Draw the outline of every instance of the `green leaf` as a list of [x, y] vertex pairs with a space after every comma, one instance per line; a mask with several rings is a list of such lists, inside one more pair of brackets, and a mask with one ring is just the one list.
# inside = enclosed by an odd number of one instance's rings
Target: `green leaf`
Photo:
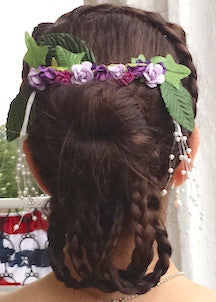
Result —
[[161, 62], [165, 62], [166, 60], [166, 58], [161, 56], [156, 56], [150, 59], [150, 60], [153, 64], [157, 64]]
[[24, 118], [25, 110], [27, 103], [29, 97], [32, 92], [32, 88], [26, 83], [25, 83], [20, 90], [20, 91], [16, 97], [11, 103], [8, 115], [6, 127], [7, 131], [7, 139], [8, 141], [12, 141], [19, 137], [23, 122]]
[[176, 88], [179, 89], [180, 85], [180, 81], [184, 78], [188, 76], [191, 72], [189, 68], [184, 65], [176, 63], [173, 58], [170, 54], [168, 54], [164, 63], [164, 67], [165, 66], [167, 70], [165, 74], [165, 80], [171, 84]]
[[56, 50], [56, 46], [58, 45], [68, 50], [73, 53], [80, 53], [85, 52], [85, 54], [83, 58], [83, 61], [89, 61], [96, 64], [96, 60], [93, 53], [89, 48], [85, 41], [82, 40], [77, 37], [71, 35], [67, 33], [53, 33], [51, 34], [45, 34], [40, 36], [38, 40], [41, 46], [42, 45], [48, 45], [49, 47], [49, 52], [47, 58], [47, 65], [50, 65], [52, 57], [58, 58], [57, 57]]
[[164, 83], [160, 85], [161, 93], [167, 109], [169, 113], [175, 121], [176, 121], [182, 126], [187, 129], [191, 132], [193, 132], [194, 126], [194, 117], [192, 103], [192, 98], [189, 92], [180, 83], [179, 89], [176, 89], [172, 84], [165, 82]]
[[24, 61], [27, 62], [30, 68], [32, 67], [36, 68], [40, 65], [45, 65], [46, 63], [46, 58], [48, 51], [48, 46], [38, 46], [33, 38], [26, 32], [25, 33], [25, 42], [28, 49], [28, 50], [24, 57]]
[[136, 64], [137, 59], [138, 60], [142, 60], [144, 63], [146, 61], [145, 56], [143, 54], [139, 54], [139, 55], [136, 59], [135, 57], [131, 58], [131, 62], [132, 64]]
[[58, 64], [62, 67], [64, 67], [68, 69], [69, 70], [71, 69], [72, 65], [76, 64], [80, 64], [82, 59], [83, 58], [85, 54], [84, 52], [80, 53], [76, 53], [76, 54], [71, 52], [64, 48], [60, 46], [56, 46], [56, 51]]

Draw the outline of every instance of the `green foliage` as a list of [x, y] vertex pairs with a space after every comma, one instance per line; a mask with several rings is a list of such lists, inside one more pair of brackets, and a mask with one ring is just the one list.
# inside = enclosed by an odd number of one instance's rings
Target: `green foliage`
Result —
[[152, 60], [150, 60], [153, 64], [157, 64], [161, 62], [165, 62], [166, 60], [166, 58], [161, 56], [157, 56], [150, 59]]
[[32, 89], [26, 82], [20, 89], [20, 91], [16, 97], [12, 102], [10, 105], [10, 107], [8, 115], [6, 127], [7, 129], [7, 137], [8, 141], [12, 141], [16, 139], [19, 135], [21, 130], [24, 118], [25, 110], [28, 99], [32, 91]]
[[[17, 156], [18, 142], [17, 140], [11, 141], [13, 142], [8, 142], [6, 137], [5, 126], [0, 126], [0, 198], [14, 198], [18, 197], [17, 191], [18, 191], [17, 185], [15, 179]], [[38, 191], [40, 195], [42, 192], [37, 186], [34, 180], [31, 178], [31, 182], [33, 186], [37, 188], [37, 192]]]
[[[77, 37], [71, 35], [66, 33], [54, 33], [50, 34], [45, 34], [40, 36], [38, 42], [42, 45], [47, 45], [49, 48], [49, 52], [47, 56], [47, 65], [51, 65], [52, 56], [53, 58], [54, 56], [57, 60], [56, 47], [56, 46], [60, 46], [73, 53], [80, 53], [84, 52], [85, 54], [82, 59], [84, 61], [90, 61], [93, 63], [97, 62], [94, 56], [94, 55], [90, 50], [85, 41], [82, 40]], [[59, 65], [61, 64], [58, 61]]]
[[138, 60], [142, 60], [144, 63], [145, 61], [146, 60], [144, 55], [142, 54], [140, 54], [137, 58], [133, 57], [132, 59], [131, 57], [131, 62], [132, 64], [136, 64], [137, 59]]
[[[57, 59], [59, 66], [60, 66], [67, 69], [67, 70], [71, 70], [72, 65], [79, 64], [81, 63], [81, 61], [85, 54], [85, 52], [75, 54], [60, 46], [56, 46], [56, 49]], [[53, 60], [52, 61], [53, 63]]]
[[176, 63], [173, 58], [169, 53], [166, 57], [166, 59], [164, 62], [164, 66], [165, 66], [167, 70], [165, 74], [166, 83], [167, 82], [168, 82], [174, 86], [175, 88], [179, 89], [180, 85], [180, 81], [184, 78], [188, 76], [191, 72], [189, 68], [184, 65]]
[[167, 109], [169, 113], [175, 121], [176, 121], [191, 132], [193, 132], [194, 126], [194, 117], [192, 105], [192, 98], [189, 92], [180, 83], [179, 89], [176, 89], [172, 84], [165, 82], [164, 83], [160, 85], [161, 93]]
[[25, 40], [28, 50], [24, 57], [24, 61], [26, 61], [31, 69], [31, 67], [37, 68], [40, 65], [45, 65], [46, 61], [46, 57], [48, 52], [48, 46], [38, 46], [33, 38], [26, 32], [25, 35]]
[[17, 143], [14, 141], [10, 143], [8, 143], [6, 139], [5, 128], [6, 127], [2, 126], [0, 128], [0, 198], [15, 197], [17, 197], [17, 186], [15, 180], [15, 175], [16, 157]]

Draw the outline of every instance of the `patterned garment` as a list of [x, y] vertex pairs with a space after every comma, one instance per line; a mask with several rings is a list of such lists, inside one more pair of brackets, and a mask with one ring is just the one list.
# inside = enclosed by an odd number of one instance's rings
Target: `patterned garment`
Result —
[[[6, 214], [8, 213], [0, 213], [0, 285], [25, 285], [43, 277], [52, 271], [46, 249], [48, 244], [47, 235], [48, 222], [44, 220], [41, 212], [37, 209], [33, 210]], [[19, 230], [14, 231], [13, 227], [15, 224], [19, 224]], [[21, 219], [22, 215], [24, 215], [20, 224], [19, 223]]]

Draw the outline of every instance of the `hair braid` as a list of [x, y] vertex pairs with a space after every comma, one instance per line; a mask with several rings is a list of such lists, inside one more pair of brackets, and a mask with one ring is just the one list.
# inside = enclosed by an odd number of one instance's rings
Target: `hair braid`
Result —
[[[167, 270], [169, 266], [169, 258], [172, 252], [170, 243], [167, 238], [167, 233], [165, 227], [163, 229], [158, 222], [157, 213], [151, 213], [147, 206], [147, 200], [142, 196], [146, 196], [147, 185], [138, 180], [134, 185], [134, 190], [132, 194], [132, 198], [131, 212], [135, 230], [135, 235], [134, 237], [136, 246], [132, 255], [132, 260], [126, 271], [122, 270], [111, 269], [112, 278], [117, 285], [120, 291], [124, 293], [126, 287], [130, 287], [131, 293], [147, 293], [151, 288], [157, 284], [160, 278]], [[158, 249], [159, 259], [156, 264], [153, 272], [145, 275], [147, 269], [152, 260], [153, 254], [153, 243], [156, 238], [158, 245]], [[155, 196], [155, 198], [159, 201], [158, 196]]]
[[[59, 280], [64, 282], [65, 278], [64, 269], [63, 271], [64, 261], [64, 255], [63, 250], [66, 243], [65, 234], [66, 228], [65, 224], [65, 220], [63, 218], [61, 211], [59, 211], [59, 206], [55, 205], [53, 205], [48, 219], [49, 223], [49, 227], [47, 231], [48, 240], [49, 244], [48, 245], [47, 250], [51, 264], [51, 266], [56, 275], [58, 279]], [[51, 202], [55, 202], [53, 196]]]
[[137, 181], [134, 186], [134, 190], [132, 194], [132, 198], [131, 211], [132, 219], [135, 229], [134, 241], [136, 246], [133, 252], [132, 256], [132, 260], [128, 268], [129, 274], [134, 278], [138, 273], [138, 276], [141, 272], [145, 273], [149, 264], [152, 260], [153, 256], [152, 246], [154, 241], [155, 235], [155, 231], [150, 222], [151, 217], [147, 207], [147, 195], [146, 193], [148, 189], [145, 182], [140, 183], [140, 181]]

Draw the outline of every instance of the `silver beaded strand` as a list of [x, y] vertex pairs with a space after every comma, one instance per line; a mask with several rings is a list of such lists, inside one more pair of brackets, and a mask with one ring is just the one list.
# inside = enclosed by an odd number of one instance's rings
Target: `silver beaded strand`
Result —
[[[184, 274], [183, 272], [179, 272], [174, 274], [173, 274], [169, 276], [168, 276], [160, 281], [158, 282], [156, 286], [151, 288], [151, 290], [155, 288], [157, 286], [159, 286], [167, 281], [168, 281], [173, 278], [181, 275], [185, 275]], [[114, 299], [108, 302], [119, 302], [126, 301], [126, 300], [134, 298], [142, 294], [133, 294], [131, 295], [130, 295], [126, 297], [121, 297], [117, 299]]]

